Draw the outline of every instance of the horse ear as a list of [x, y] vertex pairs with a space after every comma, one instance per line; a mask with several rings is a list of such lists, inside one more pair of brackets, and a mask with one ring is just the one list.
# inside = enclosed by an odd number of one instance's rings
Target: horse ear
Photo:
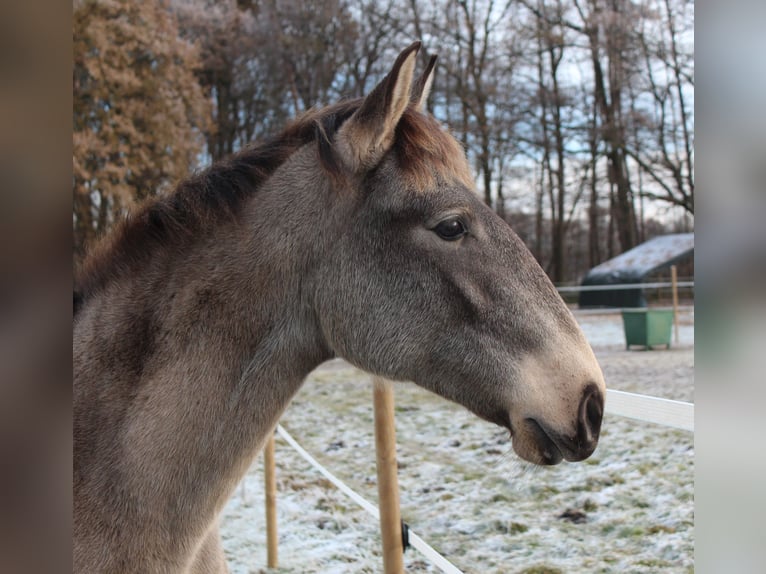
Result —
[[432, 55], [424, 71], [415, 83], [412, 90], [411, 101], [416, 110], [423, 112], [426, 110], [426, 104], [432, 87], [434, 76], [434, 71], [437, 55]]
[[337, 150], [344, 163], [355, 173], [375, 166], [393, 142], [395, 129], [402, 115], [410, 102], [410, 94], [417, 53], [422, 43], [415, 41], [398, 56], [390, 72], [373, 90], [364, 100], [360, 107], [340, 128], [336, 138]]

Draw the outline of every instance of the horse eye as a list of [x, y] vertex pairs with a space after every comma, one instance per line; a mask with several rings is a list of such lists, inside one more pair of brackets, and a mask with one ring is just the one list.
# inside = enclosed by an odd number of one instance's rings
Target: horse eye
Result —
[[467, 231], [462, 221], [457, 217], [446, 219], [437, 224], [433, 231], [441, 238], [445, 240], [452, 241], [456, 240], [465, 235]]

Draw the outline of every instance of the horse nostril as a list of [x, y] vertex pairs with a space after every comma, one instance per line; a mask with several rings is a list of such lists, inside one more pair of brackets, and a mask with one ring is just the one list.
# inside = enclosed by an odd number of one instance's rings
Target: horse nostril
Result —
[[598, 439], [603, 413], [603, 396], [597, 387], [592, 384], [585, 388], [579, 410], [579, 434], [584, 443], [589, 445]]

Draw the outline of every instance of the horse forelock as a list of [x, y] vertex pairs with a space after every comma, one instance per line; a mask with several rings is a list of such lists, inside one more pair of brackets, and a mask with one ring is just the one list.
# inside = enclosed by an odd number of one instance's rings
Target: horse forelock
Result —
[[398, 167], [402, 170], [404, 176], [418, 189], [433, 189], [439, 180], [461, 183], [469, 188], [474, 188], [474, 181], [463, 149], [456, 139], [445, 130], [433, 116], [408, 108], [397, 126], [394, 148], [396, 154]]

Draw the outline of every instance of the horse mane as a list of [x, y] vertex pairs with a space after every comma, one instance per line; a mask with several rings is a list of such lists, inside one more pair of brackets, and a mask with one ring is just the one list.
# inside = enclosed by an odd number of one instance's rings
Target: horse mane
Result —
[[[151, 197], [134, 209], [95, 245], [75, 274], [73, 301], [75, 315], [91, 297], [119, 276], [136, 268], [160, 248], [191, 241], [219, 221], [235, 218], [244, 204], [289, 157], [304, 145], [317, 141], [319, 160], [329, 176], [336, 180], [343, 177], [343, 168], [333, 153], [332, 140], [338, 129], [361, 105], [363, 99], [347, 100], [322, 109], [308, 111], [288, 125], [279, 135], [247, 147], [180, 182], [172, 192]], [[453, 153], [462, 151], [457, 141], [443, 130], [434, 118], [408, 109], [398, 124], [394, 147], [399, 165], [422, 185], [433, 179], [434, 171], [454, 171]]]

